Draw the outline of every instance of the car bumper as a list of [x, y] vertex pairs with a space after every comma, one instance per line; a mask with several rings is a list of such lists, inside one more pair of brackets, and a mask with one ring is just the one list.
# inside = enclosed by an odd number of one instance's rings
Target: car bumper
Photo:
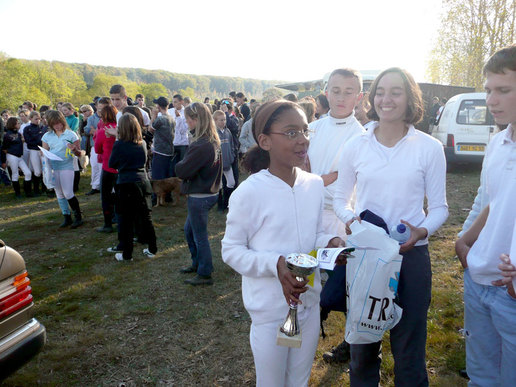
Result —
[[45, 327], [33, 318], [24, 325], [4, 338], [0, 340], [0, 380], [4, 379], [15, 371], [27, 362], [41, 350], [46, 340], [46, 331]]
[[454, 147], [444, 147], [445, 157], [446, 155], [446, 161], [449, 163], [482, 163], [484, 157], [484, 153], [478, 154], [464, 154], [456, 153]]

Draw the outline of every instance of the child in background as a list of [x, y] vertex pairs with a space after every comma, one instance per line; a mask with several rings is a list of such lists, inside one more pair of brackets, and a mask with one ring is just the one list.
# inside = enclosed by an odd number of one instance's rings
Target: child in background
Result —
[[232, 167], [233, 162], [236, 156], [236, 151], [233, 140], [233, 137], [230, 131], [226, 127], [226, 114], [220, 110], [213, 112], [213, 116], [217, 130], [221, 143], [223, 166], [223, 186], [219, 192], [218, 199], [218, 211], [225, 211], [228, 207], [228, 200], [235, 186], [235, 182]]
[[[323, 232], [322, 213], [324, 202], [324, 186], [321, 178], [296, 168], [304, 164], [307, 155], [309, 130], [305, 114], [297, 104], [282, 99], [261, 105], [253, 119], [253, 135], [258, 145], [250, 149], [245, 156], [244, 166], [253, 174], [234, 191], [229, 204], [225, 235], [222, 241], [222, 259], [242, 276], [242, 292], [245, 306], [252, 319], [250, 339], [255, 365], [257, 386], [307, 386], [318, 340], [319, 326], [319, 298], [321, 287], [319, 269], [315, 273], [313, 286], [307, 286], [307, 281], [298, 282], [285, 266], [285, 258], [288, 254], [297, 252], [308, 253], [318, 247], [337, 247], [343, 245], [342, 239]], [[288, 311], [290, 301], [299, 303], [298, 316], [302, 334], [302, 348], [289, 348], [276, 345], [278, 327], [282, 324]]]
[[151, 200], [152, 188], [148, 179], [145, 167], [147, 156], [147, 150], [146, 145], [142, 138], [141, 128], [136, 117], [130, 113], [124, 113], [119, 120], [118, 131], [118, 139], [114, 144], [109, 161], [109, 167], [118, 170], [116, 186], [117, 210], [119, 218], [119, 239], [123, 247], [123, 253], [115, 253], [116, 261], [132, 260], [134, 225], [139, 224], [142, 234], [142, 239], [148, 243], [149, 248], [143, 250], [143, 254], [150, 258], [154, 257], [157, 251], [156, 238], [151, 216]]
[[212, 116], [207, 106], [196, 102], [185, 108], [185, 119], [193, 135], [193, 139], [182, 161], [175, 165], [176, 176], [183, 180], [181, 186], [181, 192], [188, 195], [187, 203], [188, 213], [184, 228], [185, 236], [191, 254], [192, 264], [182, 269], [180, 273], [198, 273], [195, 277], [183, 281], [193, 286], [204, 285], [213, 285], [213, 280], [211, 274], [213, 270], [211, 249], [208, 238], [208, 212], [216, 203], [222, 177], [222, 166], [220, 142]]
[[[96, 230], [99, 232], [108, 233], [113, 232], [112, 224], [112, 220], [114, 213], [114, 209], [115, 199], [112, 193], [117, 179], [117, 173], [116, 169], [110, 168], [108, 164], [113, 146], [116, 139], [117, 115], [118, 111], [113, 105], [107, 104], [102, 108], [101, 115], [101, 119], [97, 126], [97, 131], [95, 139], [95, 153], [100, 156], [102, 161], [101, 184], [101, 195], [102, 207], [104, 218], [104, 225]], [[112, 252], [120, 251], [115, 248], [111, 248]]]
[[6, 131], [4, 135], [2, 146], [2, 168], [6, 168], [7, 164], [11, 168], [12, 174], [11, 179], [16, 198], [21, 198], [19, 181], [19, 168], [24, 172], [24, 189], [27, 197], [31, 197], [33, 196], [31, 188], [31, 172], [23, 158], [23, 138], [19, 131], [22, 122], [16, 117], [11, 117], [7, 119], [6, 127]]
[[23, 136], [29, 152], [30, 158], [30, 168], [33, 173], [32, 177], [33, 191], [35, 195], [40, 195], [40, 185], [42, 173], [42, 167], [43, 163], [42, 158], [42, 153], [39, 148], [42, 144], [41, 140], [43, 136], [47, 131], [47, 128], [41, 124], [41, 117], [40, 113], [36, 111], [32, 111], [29, 116], [30, 118], [30, 125], [26, 126], [24, 130]]
[[[77, 135], [69, 127], [63, 114], [60, 111], [50, 110], [45, 115], [49, 129], [42, 138], [42, 147], [60, 157], [63, 160], [49, 160], [53, 171], [53, 180], [56, 196], [64, 218], [63, 223], [58, 227], [63, 228], [69, 225], [74, 229], [82, 225], [83, 221], [79, 203], [73, 191], [74, 175], [73, 156], [81, 156], [80, 141]], [[74, 214], [75, 218], [73, 223], [68, 206], [70, 206]]]

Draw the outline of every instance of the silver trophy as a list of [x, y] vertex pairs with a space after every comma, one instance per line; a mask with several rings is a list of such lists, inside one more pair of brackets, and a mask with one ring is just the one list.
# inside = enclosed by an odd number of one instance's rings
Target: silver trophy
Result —
[[[291, 301], [289, 305], [289, 311], [285, 321], [279, 328], [277, 339], [277, 344], [283, 346], [294, 347], [301, 348], [301, 334], [297, 314], [297, 303]], [[319, 260], [307, 254], [297, 253], [287, 255], [286, 260], [285, 259], [287, 268], [295, 275], [298, 281], [303, 281], [317, 269]], [[295, 293], [294, 295], [297, 299], [300, 295]]]

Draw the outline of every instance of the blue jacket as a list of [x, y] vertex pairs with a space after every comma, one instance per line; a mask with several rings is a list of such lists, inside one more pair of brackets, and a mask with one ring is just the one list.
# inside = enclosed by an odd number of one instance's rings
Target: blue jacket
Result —
[[38, 146], [43, 145], [41, 140], [43, 136], [47, 131], [47, 126], [38, 126], [31, 123], [31, 124], [25, 127], [23, 132], [23, 136], [26, 143], [28, 149], [35, 150], [39, 150]]

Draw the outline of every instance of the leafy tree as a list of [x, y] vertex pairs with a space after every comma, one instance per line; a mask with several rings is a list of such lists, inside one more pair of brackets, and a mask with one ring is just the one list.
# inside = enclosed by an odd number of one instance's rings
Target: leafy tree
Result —
[[21, 105], [24, 100], [30, 100], [30, 96], [28, 88], [30, 84], [31, 78], [30, 70], [19, 59], [5, 59], [0, 61], [0, 108], [7, 108], [14, 112], [17, 111], [18, 106]]
[[185, 89], [180, 89], [178, 90], [178, 94], [181, 94], [182, 97], [190, 97], [192, 100], [195, 99], [195, 91], [194, 89], [190, 87], [186, 87]]
[[152, 103], [152, 101], [160, 96], [165, 96], [170, 97], [170, 91], [164, 87], [161, 83], [152, 83], [150, 84], [139, 84], [139, 93], [143, 94], [148, 104]]
[[516, 1], [512, 0], [443, 0], [444, 16], [439, 30], [438, 39], [432, 52], [428, 65], [428, 74], [432, 82], [474, 87], [479, 90], [483, 89], [483, 83], [482, 68], [487, 59], [497, 50], [515, 41], [516, 37], [515, 21], [516, 13]]

